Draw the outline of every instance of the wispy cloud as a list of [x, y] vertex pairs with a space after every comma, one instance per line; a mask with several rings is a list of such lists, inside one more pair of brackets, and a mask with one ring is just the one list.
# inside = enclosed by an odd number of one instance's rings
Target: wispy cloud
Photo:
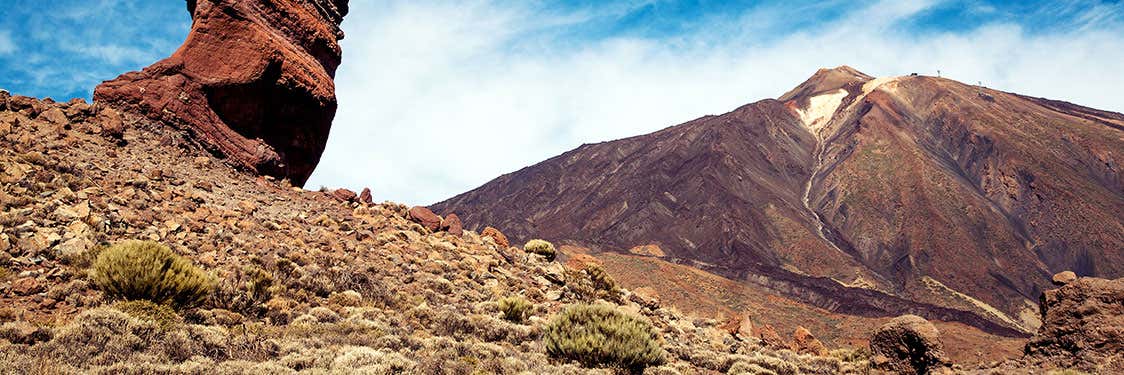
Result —
[[4, 52], [4, 40], [0, 40], [0, 87], [25, 95], [46, 96], [64, 100], [74, 97], [89, 97], [97, 84], [125, 72], [142, 68], [172, 53], [183, 40], [190, 25], [190, 19], [183, 2], [135, 0], [58, 0], [46, 2], [16, 1], [5, 5], [0, 14], [0, 25], [11, 30], [5, 35], [18, 51]]
[[647, 32], [644, 24], [606, 27], [599, 22], [623, 22], [637, 13], [659, 10], [650, 4], [627, 4], [614, 16], [599, 15], [588, 8], [545, 4], [475, 1], [466, 5], [429, 1], [392, 1], [376, 3], [355, 3], [345, 26], [344, 61], [336, 80], [340, 106], [326, 153], [309, 186], [372, 187], [377, 198], [425, 205], [476, 187], [494, 177], [546, 159], [584, 143], [604, 141], [649, 132], [708, 114], [722, 113], [749, 102], [780, 95], [821, 67], [846, 64], [878, 76], [943, 71], [948, 77], [1026, 94], [1059, 98], [1106, 109], [1124, 110], [1120, 89], [1124, 81], [1117, 69], [1124, 56], [1124, 34], [1118, 26], [1030, 34], [1023, 25], [1004, 19], [964, 30], [920, 32], [910, 29], [908, 21], [949, 5], [943, 2], [885, 2], [856, 6], [851, 2], [781, 6], [760, 5], [738, 12], [699, 15], [685, 32], [669, 35]]
[[12, 40], [10, 32], [6, 30], [0, 30], [0, 55], [5, 55], [10, 54], [16, 51], [17, 47], [14, 41]]

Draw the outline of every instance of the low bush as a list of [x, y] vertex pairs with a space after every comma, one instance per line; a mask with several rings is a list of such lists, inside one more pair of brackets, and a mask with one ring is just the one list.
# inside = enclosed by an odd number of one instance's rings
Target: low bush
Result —
[[600, 304], [579, 304], [567, 307], [551, 320], [546, 326], [543, 340], [547, 351], [552, 357], [577, 361], [588, 367], [610, 366], [638, 372], [649, 366], [661, 365], [664, 361], [665, 353], [661, 347], [658, 332], [647, 322], [637, 317], [625, 314], [608, 305]]
[[112, 305], [112, 307], [129, 315], [135, 318], [154, 322], [163, 329], [168, 329], [174, 326], [182, 320], [180, 316], [170, 307], [166, 305], [162, 305], [146, 300], [136, 300], [132, 301], [121, 301]]
[[147, 241], [127, 241], [113, 245], [99, 254], [93, 268], [93, 278], [96, 285], [105, 292], [108, 299], [146, 300], [161, 304], [166, 304], [181, 309], [196, 306], [204, 300], [216, 284], [212, 277], [194, 265], [187, 259], [173, 253], [168, 247], [158, 243]]
[[620, 302], [620, 289], [617, 283], [601, 266], [594, 264], [586, 265], [585, 272], [589, 277], [595, 290], [598, 292], [598, 296], [607, 300]]
[[553, 260], [556, 256], [556, 250], [553, 244], [547, 241], [539, 239], [532, 239], [525, 244], [524, 251], [545, 256], [549, 260]]
[[531, 303], [521, 296], [513, 296], [501, 299], [498, 303], [498, 306], [503, 315], [504, 319], [509, 321], [518, 323], [523, 321], [533, 306]]

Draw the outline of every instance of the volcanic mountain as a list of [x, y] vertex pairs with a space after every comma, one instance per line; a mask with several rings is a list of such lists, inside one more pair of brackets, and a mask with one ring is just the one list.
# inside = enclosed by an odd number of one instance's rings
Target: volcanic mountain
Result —
[[431, 206], [437, 212], [456, 212], [471, 230], [488, 224], [502, 228], [514, 241], [539, 237], [598, 252], [632, 252], [690, 265], [800, 299], [832, 311], [871, 316], [916, 313], [930, 318], [959, 321], [996, 333], [1030, 333], [1039, 325], [1036, 302], [1053, 273], [1070, 269], [1083, 276], [1124, 277], [1124, 182], [1119, 151], [1124, 150], [1124, 115], [1052, 100], [1029, 97], [927, 76], [875, 78], [844, 66], [821, 70], [782, 97], [750, 103], [723, 115], [704, 117], [649, 134], [580, 147], [540, 163], [497, 178], [476, 189]]

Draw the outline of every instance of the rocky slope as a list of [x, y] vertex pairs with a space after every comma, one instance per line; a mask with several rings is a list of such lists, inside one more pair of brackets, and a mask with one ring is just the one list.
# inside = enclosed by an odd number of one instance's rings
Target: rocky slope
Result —
[[[599, 298], [592, 287], [592, 271], [569, 269], [540, 255], [526, 253], [472, 232], [432, 231], [411, 220], [406, 207], [390, 203], [342, 202], [337, 194], [307, 191], [269, 177], [255, 176], [225, 163], [176, 127], [77, 101], [56, 103], [0, 94], [0, 287], [0, 373], [355, 373], [598, 373], [610, 372], [550, 358], [542, 345], [543, 324], [565, 305]], [[669, 363], [649, 370], [651, 374], [714, 373], [746, 368], [810, 374], [861, 373], [867, 368], [864, 357], [849, 350], [799, 354], [786, 346], [769, 346], [752, 336], [737, 338], [719, 327], [720, 321], [687, 315], [623, 289], [618, 296], [602, 302], [655, 324]], [[166, 244], [218, 277], [221, 283], [202, 307], [182, 312], [181, 316], [157, 317], [135, 313], [109, 301], [89, 281], [88, 266], [102, 246], [129, 239], [146, 239]], [[533, 305], [524, 322], [502, 320], [497, 300], [520, 295]]]
[[498, 178], [480, 187], [430, 207], [438, 212], [456, 212], [469, 229], [495, 224], [517, 241], [537, 236], [597, 251], [632, 252], [688, 264], [834, 311], [869, 316], [891, 316], [905, 313], [962, 322], [1005, 336], [1032, 333], [1039, 323], [1035, 302], [1054, 272], [1071, 269], [1083, 275], [1120, 277], [1124, 250], [1124, 184], [1117, 153], [1124, 148], [1124, 115], [970, 86], [947, 79], [919, 76], [876, 79], [848, 67], [822, 70], [778, 100], [766, 99], [718, 116], [708, 116], [650, 134], [581, 147], [538, 164]]
[[344, 35], [338, 26], [348, 11], [347, 0], [285, 0], [265, 1], [189, 0], [186, 4], [194, 22], [186, 41], [172, 56], [138, 72], [132, 72], [98, 86], [94, 94], [94, 100], [143, 116], [176, 125], [189, 131], [210, 148], [246, 168], [287, 179], [301, 186], [314, 169], [325, 146], [337, 105], [332, 78], [342, 59], [338, 41]]

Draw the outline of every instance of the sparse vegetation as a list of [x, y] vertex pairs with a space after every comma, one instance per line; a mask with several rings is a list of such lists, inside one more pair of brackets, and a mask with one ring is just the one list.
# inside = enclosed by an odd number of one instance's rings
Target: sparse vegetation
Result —
[[547, 241], [540, 239], [533, 239], [524, 244], [524, 251], [531, 253], [541, 255], [552, 261], [556, 256], [556, 250], [554, 245]]
[[130, 300], [146, 300], [161, 304], [166, 304], [181, 309], [196, 306], [205, 299], [215, 284], [213, 278], [184, 258], [175, 254], [168, 247], [158, 243], [147, 241], [126, 241], [114, 245], [103, 251], [98, 256], [93, 268], [93, 278], [96, 285], [103, 290], [108, 298]]
[[595, 290], [597, 291], [599, 297], [603, 298], [610, 301], [620, 301], [620, 289], [616, 281], [600, 266], [596, 264], [588, 264], [584, 270], [589, 277]]
[[498, 303], [499, 308], [503, 315], [503, 319], [513, 322], [518, 323], [522, 322], [533, 307], [531, 303], [521, 296], [512, 296], [501, 299]]
[[658, 333], [649, 323], [637, 317], [623, 313], [608, 305], [600, 304], [579, 304], [569, 306], [552, 319], [546, 326], [543, 341], [548, 353], [555, 358], [574, 360], [591, 367], [606, 366], [638, 371], [646, 367], [662, 364], [665, 360]]
[[131, 301], [120, 301], [111, 305], [116, 309], [138, 319], [151, 321], [157, 323], [162, 329], [167, 329], [179, 323], [182, 319], [170, 306], [158, 304], [147, 300], [135, 300]]

